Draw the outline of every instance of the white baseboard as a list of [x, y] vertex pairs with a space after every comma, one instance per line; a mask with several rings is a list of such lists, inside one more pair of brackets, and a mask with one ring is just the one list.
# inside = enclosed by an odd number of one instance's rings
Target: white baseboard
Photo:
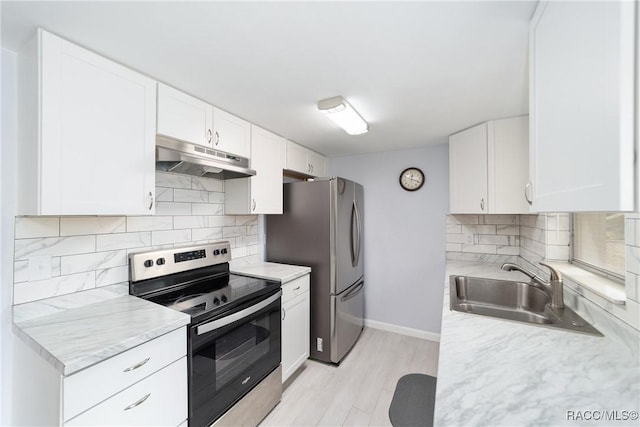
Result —
[[372, 320], [368, 319], [365, 319], [364, 323], [366, 327], [392, 332], [404, 335], [423, 339], [438, 342], [440, 342], [440, 334], [422, 330], [386, 323]]

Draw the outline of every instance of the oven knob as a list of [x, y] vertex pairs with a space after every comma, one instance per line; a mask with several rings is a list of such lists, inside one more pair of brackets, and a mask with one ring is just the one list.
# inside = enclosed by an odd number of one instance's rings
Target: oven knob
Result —
[[221, 251], [222, 254], [227, 254], [227, 249], [225, 248], [224, 247]]
[[156, 264], [159, 265], [164, 265], [165, 263], [165, 259], [163, 258], [159, 258], [156, 260]]
[[153, 262], [152, 260], [145, 260], [144, 265], [144, 266], [148, 268], [148, 267], [152, 267], [154, 263]]
[[226, 295], [222, 295], [221, 298], [222, 302], [225, 303], [227, 302], [227, 297]]
[[216, 249], [213, 251], [213, 255], [216, 256], [220, 255], [220, 250]]
[[213, 301], [214, 305], [220, 305], [220, 301], [216, 296]]

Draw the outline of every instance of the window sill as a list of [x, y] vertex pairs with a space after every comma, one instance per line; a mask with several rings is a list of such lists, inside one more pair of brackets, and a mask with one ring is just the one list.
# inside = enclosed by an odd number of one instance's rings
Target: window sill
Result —
[[551, 266], [557, 270], [565, 277], [612, 303], [616, 305], [625, 305], [626, 297], [625, 288], [624, 284], [619, 283], [581, 268], [573, 264], [567, 262], [549, 261], [545, 261]]

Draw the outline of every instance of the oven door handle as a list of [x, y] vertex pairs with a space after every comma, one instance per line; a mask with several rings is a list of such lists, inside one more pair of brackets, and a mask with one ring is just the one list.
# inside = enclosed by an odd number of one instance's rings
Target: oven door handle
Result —
[[259, 311], [276, 301], [281, 297], [282, 291], [278, 289], [278, 292], [270, 297], [256, 304], [232, 314], [231, 314], [220, 319], [203, 324], [196, 327], [196, 334], [201, 335], [235, 322]]

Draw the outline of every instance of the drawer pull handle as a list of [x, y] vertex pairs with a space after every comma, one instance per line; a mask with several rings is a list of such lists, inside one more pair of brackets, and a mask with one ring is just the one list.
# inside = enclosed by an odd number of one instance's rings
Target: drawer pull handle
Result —
[[296, 291], [300, 289], [300, 286], [298, 286], [292, 290]]
[[146, 364], [150, 359], [150, 357], [147, 357], [147, 358], [140, 362], [130, 367], [126, 368], [123, 372], [129, 372], [139, 368]]
[[124, 411], [126, 411], [134, 408], [142, 404], [143, 403], [150, 397], [151, 393], [149, 393], [137, 401], [130, 405], [124, 408]]

